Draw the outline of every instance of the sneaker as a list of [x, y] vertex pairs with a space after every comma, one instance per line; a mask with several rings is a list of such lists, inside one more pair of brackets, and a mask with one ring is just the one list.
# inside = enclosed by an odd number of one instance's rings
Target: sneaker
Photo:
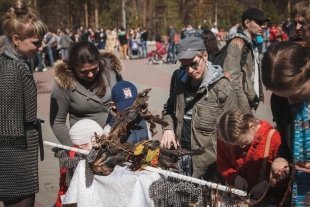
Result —
[[43, 68], [42, 72], [43, 70], [43, 72], [47, 71], [47, 68]]

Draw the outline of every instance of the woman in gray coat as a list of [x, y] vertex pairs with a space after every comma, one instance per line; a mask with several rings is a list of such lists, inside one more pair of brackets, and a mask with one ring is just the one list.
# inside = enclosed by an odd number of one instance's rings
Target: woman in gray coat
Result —
[[71, 47], [68, 61], [60, 61], [55, 63], [55, 82], [51, 94], [50, 117], [50, 123], [53, 131], [57, 138], [62, 144], [71, 146], [72, 144], [69, 135], [69, 127], [66, 125], [67, 115], [69, 115], [69, 123], [71, 127], [74, 124], [79, 120], [86, 118], [97, 121], [102, 127], [105, 125], [109, 110], [109, 103], [111, 99], [111, 89], [115, 84], [118, 81], [122, 79], [120, 74], [121, 68], [121, 64], [118, 58], [111, 53], [100, 53], [96, 47], [91, 42], [79, 42]]

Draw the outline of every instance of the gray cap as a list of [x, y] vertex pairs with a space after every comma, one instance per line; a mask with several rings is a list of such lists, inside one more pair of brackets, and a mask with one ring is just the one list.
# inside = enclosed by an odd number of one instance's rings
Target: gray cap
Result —
[[194, 58], [197, 53], [197, 52], [202, 51], [200, 52], [206, 51], [206, 47], [205, 47], [203, 39], [198, 37], [193, 37], [193, 36], [181, 40], [176, 46], [176, 58], [179, 59], [189, 59]]

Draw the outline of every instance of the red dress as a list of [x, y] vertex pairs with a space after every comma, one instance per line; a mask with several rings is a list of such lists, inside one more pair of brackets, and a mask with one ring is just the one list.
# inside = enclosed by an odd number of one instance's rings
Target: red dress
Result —
[[[230, 185], [234, 185], [234, 180], [237, 175], [241, 176], [247, 180], [249, 189], [251, 189], [254, 185], [259, 183], [259, 176], [262, 163], [264, 155], [265, 147], [268, 134], [272, 127], [268, 122], [264, 121], [260, 121], [261, 126], [256, 133], [253, 141], [251, 145], [247, 148], [241, 148], [238, 146], [229, 145], [219, 139], [217, 141], [217, 167], [219, 172], [223, 177]], [[281, 139], [278, 131], [275, 131], [271, 138], [269, 154], [266, 171], [265, 179], [269, 182], [269, 174], [271, 166], [272, 161], [276, 158], [277, 152], [281, 143]]]

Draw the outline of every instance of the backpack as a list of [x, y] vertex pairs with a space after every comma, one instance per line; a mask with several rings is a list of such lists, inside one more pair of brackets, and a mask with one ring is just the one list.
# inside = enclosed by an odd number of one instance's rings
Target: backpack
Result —
[[222, 67], [223, 69], [225, 59], [227, 55], [227, 53], [228, 47], [231, 41], [235, 38], [239, 38], [243, 39], [245, 44], [243, 45], [242, 50], [241, 58], [240, 63], [241, 69], [246, 63], [246, 61], [248, 53], [251, 51], [252, 47], [251, 43], [249, 43], [248, 39], [245, 34], [241, 33], [235, 33], [233, 36], [226, 41], [226, 45], [216, 52], [212, 59], [209, 61], [211, 61], [213, 65], [218, 65]]
[[[244, 45], [243, 45], [241, 54], [240, 65], [241, 72], [244, 73], [243, 68], [245, 66], [248, 54], [252, 51], [252, 45], [249, 41], [248, 37], [245, 34], [241, 33], [235, 33], [232, 37], [228, 39], [225, 46], [215, 53], [215, 54], [211, 60], [210, 58], [210, 63], [211, 61], [213, 65], [218, 65], [222, 67], [224, 72], [225, 72], [224, 65], [225, 58], [226, 58], [229, 45], [232, 40], [232, 39], [237, 38], [237, 37], [242, 39], [244, 41]], [[262, 98], [260, 97], [255, 97], [254, 101], [249, 102], [250, 106], [254, 108], [256, 110], [258, 106], [260, 100], [262, 100]], [[246, 88], [245, 87], [247, 84], [246, 76], [247, 75], [243, 74], [242, 81], [243, 90], [246, 92]]]

